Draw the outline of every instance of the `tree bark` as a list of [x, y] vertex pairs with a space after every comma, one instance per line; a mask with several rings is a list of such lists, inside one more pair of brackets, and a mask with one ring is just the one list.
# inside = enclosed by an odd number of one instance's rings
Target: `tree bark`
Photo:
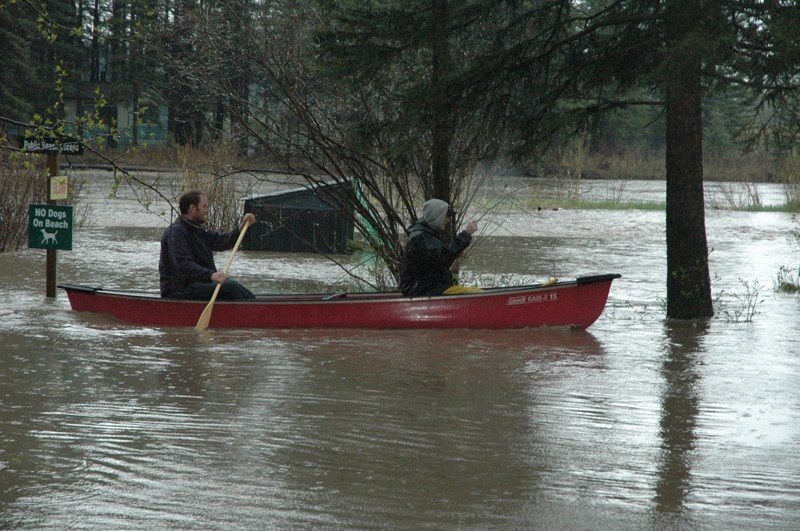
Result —
[[707, 318], [713, 315], [708, 260], [708, 249], [705, 229], [702, 151], [702, 57], [695, 38], [700, 19], [694, 0], [672, 0], [666, 12], [669, 50], [674, 61], [670, 69], [671, 75], [666, 87], [666, 166], [667, 184], [666, 188], [667, 290], [667, 317], [681, 319]]
[[447, 33], [447, 0], [432, 0], [431, 42], [432, 50], [432, 95], [431, 99], [432, 163], [432, 185], [431, 190], [432, 196], [450, 203], [451, 199], [449, 160], [449, 153], [451, 137], [448, 125], [448, 101], [447, 72], [449, 60], [448, 56]]

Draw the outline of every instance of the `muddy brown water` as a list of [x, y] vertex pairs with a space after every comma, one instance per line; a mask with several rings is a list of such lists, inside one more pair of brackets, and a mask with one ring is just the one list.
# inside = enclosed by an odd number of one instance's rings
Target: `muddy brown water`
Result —
[[[44, 298], [44, 251], [27, 249], [0, 256], [0, 529], [285, 529], [296, 528], [487, 529], [796, 529], [800, 518], [800, 350], [797, 339], [800, 297], [771, 290], [781, 266], [798, 267], [797, 220], [792, 214], [708, 209], [707, 224], [713, 286], [722, 315], [708, 322], [672, 322], [664, 319], [665, 273], [664, 213], [644, 210], [539, 210], [525, 208], [512, 212], [488, 232], [463, 268], [475, 280], [566, 278], [595, 273], [619, 273], [603, 316], [588, 330], [449, 331], [279, 330], [209, 331], [131, 327], [102, 316], [71, 312], [63, 292], [53, 299]], [[163, 223], [129, 202], [108, 200], [91, 194], [93, 227], [75, 232], [72, 251], [59, 251], [59, 281], [156, 290], [157, 242]], [[237, 256], [231, 272], [257, 291], [305, 291], [339, 284], [343, 271], [318, 256], [243, 252]], [[624, 187], [632, 199], [663, 199], [663, 183], [635, 182]], [[610, 184], [586, 182], [586, 194], [617, 194]], [[741, 313], [757, 290], [753, 320], [723, 318]], [[781, 189], [763, 184], [763, 196], [779, 202]]]

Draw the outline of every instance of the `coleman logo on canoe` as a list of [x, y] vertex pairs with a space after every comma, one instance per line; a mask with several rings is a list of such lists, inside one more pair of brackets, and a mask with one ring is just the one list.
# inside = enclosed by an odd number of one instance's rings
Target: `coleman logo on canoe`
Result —
[[546, 302], [549, 302], [558, 300], [557, 292], [553, 292], [538, 294], [533, 294], [525, 296], [511, 297], [508, 300], [507, 305], [515, 305]]

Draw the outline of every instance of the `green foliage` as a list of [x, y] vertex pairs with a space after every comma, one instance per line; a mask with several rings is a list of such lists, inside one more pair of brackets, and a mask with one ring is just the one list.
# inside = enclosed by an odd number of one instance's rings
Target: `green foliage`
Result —
[[[382, 147], [404, 168], [420, 167], [406, 148], [427, 137], [431, 107], [431, 1], [303, 2], [225, 0], [200, 7], [197, 1], [132, 0], [86, 4], [48, 0], [41, 2], [4, 2], [0, 15], [0, 117], [22, 121], [59, 103], [54, 100], [53, 83], [62, 82], [61, 92], [71, 97], [92, 90], [103, 72], [112, 83], [104, 94], [110, 106], [132, 101], [134, 122], [141, 116], [137, 103], [163, 94], [171, 103], [170, 127], [179, 142], [195, 144], [218, 139], [226, 123], [244, 151], [247, 132], [232, 118], [243, 113], [243, 89], [259, 80], [249, 78], [261, 46], [278, 55], [282, 46], [297, 47], [313, 82], [336, 80], [331, 92], [344, 83], [381, 102], [380, 112], [371, 114], [370, 121], [346, 124], [351, 141], [371, 142], [378, 128], [392, 131], [396, 141]], [[592, 150], [613, 153], [622, 148], [643, 153], [663, 150], [663, 120], [659, 110], [664, 80], [673, 76], [663, 38], [663, 8], [658, 3], [617, 1], [487, 2], [472, 1], [447, 4], [447, 53], [444, 74], [448, 107], [447, 128], [475, 141], [454, 139], [451, 148], [489, 158], [506, 149], [520, 158], [540, 156], [550, 144], [560, 144], [576, 130], [592, 131]], [[748, 9], [727, 0], [698, 8], [705, 34], [692, 40], [707, 59], [708, 92], [704, 108], [705, 150], [713, 156], [724, 156], [756, 137], [765, 140], [782, 153], [794, 146], [800, 115], [797, 99], [789, 90], [800, 48], [794, 22], [798, 20], [798, 7], [779, 3], [761, 3]], [[225, 84], [238, 86], [235, 98], [205, 87], [210, 75], [220, 75]], [[240, 60], [231, 61], [211, 44], [227, 36]], [[227, 71], [214, 72], [214, 64], [225, 61]], [[739, 49], [766, 50], [765, 54], [733, 52]], [[54, 75], [59, 64], [71, 75]], [[278, 30], [282, 23], [298, 31]], [[211, 24], [198, 22], [206, 15]]]
[[35, 82], [35, 73], [31, 64], [27, 59], [26, 49], [28, 44], [28, 37], [32, 32], [32, 24], [23, 16], [24, 8], [14, 2], [0, 9], [0, 55], [3, 59], [0, 63], [0, 115], [18, 121], [26, 120], [34, 108], [31, 101], [26, 97], [30, 84]]
[[598, 118], [597, 122], [592, 131], [592, 151], [602, 153], [618, 153], [622, 151], [642, 154], [657, 153], [664, 150], [664, 125], [663, 112], [658, 105], [634, 105], [616, 109]]

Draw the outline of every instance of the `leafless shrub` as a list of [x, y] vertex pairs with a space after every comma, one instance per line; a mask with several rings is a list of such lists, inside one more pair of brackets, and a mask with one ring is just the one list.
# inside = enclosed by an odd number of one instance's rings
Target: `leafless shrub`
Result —
[[750, 323], [759, 312], [756, 307], [764, 300], [759, 298], [762, 288], [757, 279], [752, 282], [742, 279], [738, 279], [744, 289], [744, 293], [733, 293], [733, 298], [737, 304], [733, 305], [727, 304], [723, 299], [725, 295], [724, 291], [720, 292], [714, 301], [715, 311], [716, 315], [723, 318], [728, 322], [743, 322]]
[[46, 202], [46, 168], [33, 157], [0, 152], [0, 228], [0, 252], [16, 251], [27, 241], [28, 233], [28, 219], [29, 205]]
[[[0, 252], [16, 251], [28, 241], [29, 205], [46, 203], [47, 198], [48, 175], [43, 156], [29, 155], [11, 152], [0, 151]], [[83, 227], [88, 223], [90, 206], [78, 204], [84, 182], [70, 179], [68, 199], [64, 202], [73, 206], [73, 227]]]
[[248, 179], [237, 178], [239, 173], [233, 163], [236, 159], [235, 148], [228, 143], [219, 143], [202, 148], [182, 147], [176, 151], [175, 167], [180, 169], [180, 189], [176, 191], [178, 195], [184, 191], [195, 189], [205, 192], [209, 201], [209, 212], [207, 220], [210, 227], [226, 230], [234, 226], [240, 221], [242, 214], [241, 198], [248, 195], [253, 186]]
[[796, 156], [791, 156], [786, 158], [781, 169], [781, 181], [783, 182], [784, 192], [788, 206], [795, 210], [800, 210], [800, 157]]
[[757, 183], [748, 181], [744, 181], [733, 183], [719, 183], [714, 186], [716, 190], [723, 201], [716, 200], [711, 203], [717, 208], [727, 208], [735, 210], [742, 210], [761, 207], [763, 204]]

